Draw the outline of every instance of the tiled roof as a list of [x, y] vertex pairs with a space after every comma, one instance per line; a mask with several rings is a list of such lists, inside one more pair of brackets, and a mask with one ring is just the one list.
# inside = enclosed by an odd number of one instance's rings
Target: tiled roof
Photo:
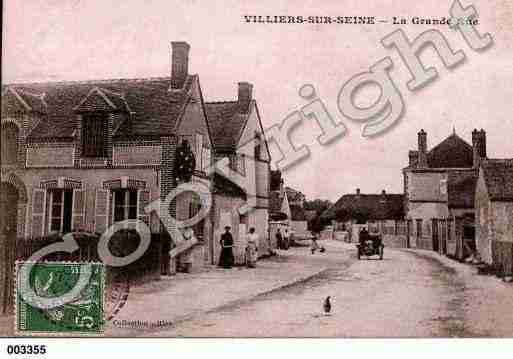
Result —
[[473, 165], [473, 147], [454, 133], [428, 152], [427, 157], [428, 166], [431, 168], [471, 168]]
[[306, 214], [304, 208], [300, 206], [296, 205], [292, 205], [290, 206], [291, 214], [291, 220], [296, 221], [306, 221]]
[[33, 94], [29, 92], [20, 90], [16, 92], [18, 93], [18, 94], [23, 100], [31, 109], [33, 111], [41, 113], [46, 113], [46, 104], [44, 100], [44, 95], [40, 94]]
[[477, 182], [477, 174], [473, 171], [459, 172], [449, 172], [447, 187], [448, 193], [448, 204], [449, 208], [474, 208], [475, 191]]
[[215, 148], [219, 150], [231, 150], [235, 149], [245, 126], [248, 116], [248, 109], [242, 109], [237, 101], [229, 101], [225, 102], [217, 102], [205, 103], [205, 108], [212, 135]]
[[485, 181], [491, 200], [506, 201], [513, 201], [513, 159], [490, 159], [482, 162], [481, 167], [482, 167]]
[[214, 172], [214, 192], [226, 196], [237, 197], [246, 200], [247, 197], [245, 191], [239, 186], [224, 176]]
[[[45, 116], [31, 133], [31, 138], [64, 137], [72, 136], [75, 129], [75, 110], [87, 97], [93, 89], [97, 88], [116, 108], [114, 110], [126, 112], [132, 111], [131, 126], [126, 122], [120, 126], [117, 135], [123, 136], [134, 135], [154, 135], [174, 133], [176, 124], [190, 96], [190, 88], [197, 75], [193, 75], [188, 77], [183, 89], [178, 91], [170, 91], [170, 78], [128, 79], [73, 82], [33, 83], [5, 85], [15, 90], [34, 110], [43, 110], [43, 104], [47, 105], [44, 109]], [[4, 108], [4, 102], [2, 97], [2, 114], [10, 108]]]
[[345, 194], [335, 204], [324, 212], [321, 217], [325, 219], [335, 219], [342, 212], [346, 212], [346, 214], [349, 218], [353, 218], [359, 215], [364, 215], [371, 220], [400, 219], [404, 219], [404, 196], [401, 194]]
[[287, 193], [287, 195], [289, 202], [295, 202], [299, 201], [304, 200], [304, 194], [290, 187], [286, 187], [285, 189]]

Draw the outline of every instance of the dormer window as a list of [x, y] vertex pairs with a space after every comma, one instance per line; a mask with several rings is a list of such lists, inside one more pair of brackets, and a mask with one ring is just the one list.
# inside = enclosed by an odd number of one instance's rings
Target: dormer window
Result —
[[17, 162], [18, 142], [19, 132], [17, 126], [12, 123], [8, 122], [2, 125], [1, 134], [1, 159], [2, 165], [15, 165]]
[[92, 114], [84, 114], [82, 122], [82, 156], [87, 157], [105, 157], [106, 155], [107, 120], [107, 115], [94, 113]]

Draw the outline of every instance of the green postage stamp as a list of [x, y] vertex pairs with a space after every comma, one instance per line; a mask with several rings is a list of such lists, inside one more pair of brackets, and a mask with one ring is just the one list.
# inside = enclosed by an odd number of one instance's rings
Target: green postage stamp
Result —
[[16, 290], [15, 294], [16, 306], [15, 326], [17, 335], [32, 335], [36, 334], [45, 335], [97, 335], [103, 333], [104, 326], [105, 284], [105, 266], [100, 263], [42, 262], [38, 263], [24, 262], [16, 262]]

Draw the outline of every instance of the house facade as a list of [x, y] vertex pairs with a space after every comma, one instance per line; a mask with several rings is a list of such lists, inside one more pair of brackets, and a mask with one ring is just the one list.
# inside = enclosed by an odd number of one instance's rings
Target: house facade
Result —
[[[205, 172], [203, 164], [211, 161], [211, 144], [198, 75], [189, 75], [188, 70], [189, 44], [182, 42], [172, 42], [172, 64], [170, 76], [161, 78], [108, 80], [75, 82], [13, 84], [4, 86], [2, 93], [2, 186], [18, 195], [16, 222], [16, 238], [38, 238], [54, 233], [64, 234], [69, 232], [86, 231], [101, 234], [113, 223], [129, 219], [139, 219], [147, 223], [152, 233], [160, 233], [162, 229], [157, 212], [147, 213], [145, 207], [153, 201], [164, 198], [181, 180], [175, 172], [176, 147], [184, 145], [190, 150], [195, 166], [190, 174], [192, 182], [202, 182], [207, 189], [211, 187], [211, 179]], [[184, 198], [170, 210], [177, 219], [189, 218], [194, 210], [191, 198]], [[203, 221], [199, 230], [199, 236], [209, 236], [209, 221]]]
[[454, 132], [442, 142], [428, 151], [427, 144], [427, 133], [422, 129], [418, 134], [418, 149], [409, 153], [409, 166], [403, 169], [406, 220], [408, 220], [409, 245], [413, 247], [433, 250], [441, 253], [455, 256], [461, 259], [475, 252], [474, 227], [475, 218], [474, 199], [475, 189], [480, 161], [486, 158], [486, 134], [484, 130], [473, 130], [472, 135], [472, 146]]
[[[194, 261], [194, 266], [216, 262], [220, 223], [219, 208], [234, 208], [231, 199], [223, 203], [225, 186], [215, 186], [214, 175], [210, 169], [214, 159], [226, 153], [214, 152], [212, 128], [218, 119], [210, 112], [212, 105], [204, 102], [198, 75], [190, 75], [188, 69], [190, 46], [184, 42], [172, 42], [170, 76], [160, 78], [9, 84], [2, 87], [2, 111], [1, 122], [2, 148], [1, 181], [2, 191], [1, 256], [8, 259], [0, 267], [1, 274], [10, 273], [14, 262], [16, 244], [25, 239], [38, 238], [54, 234], [62, 235], [69, 232], [85, 232], [101, 234], [112, 224], [129, 219], [139, 219], [147, 224], [152, 234], [162, 242], [152, 261], [163, 264], [155, 275], [172, 273], [181, 260]], [[256, 207], [241, 221], [255, 227], [267, 239], [269, 176], [269, 153], [265, 142], [256, 103], [251, 97], [251, 84], [240, 83], [236, 113], [231, 113], [242, 124], [227, 136], [237, 146], [256, 136], [262, 139], [261, 145], [234, 150], [235, 157], [254, 155], [258, 148], [257, 159], [244, 167], [252, 185], [241, 192], [227, 192], [228, 197], [234, 195], [237, 201], [244, 202], [249, 195], [256, 197]], [[182, 253], [177, 249], [170, 252], [173, 245], [165, 228], [169, 228], [168, 216], [158, 216], [165, 211], [180, 221], [190, 218], [201, 212], [201, 196], [190, 192], [179, 194], [167, 209], [164, 205], [169, 194], [184, 182], [198, 183], [205, 192], [215, 193], [219, 200], [213, 202], [210, 214], [192, 226], [199, 242]], [[159, 199], [161, 206], [148, 213], [145, 208]], [[223, 111], [222, 120], [231, 120]], [[213, 116], [209, 123], [206, 112]]]
[[511, 259], [513, 261], [513, 159], [490, 159], [482, 162], [480, 166], [475, 198], [476, 220], [476, 243], [479, 259], [483, 262], [489, 265], [493, 265], [506, 266], [505, 271], [511, 275], [512, 269]]
[[[259, 255], [267, 254], [272, 247], [269, 238], [269, 204], [270, 182], [270, 155], [256, 101], [252, 98], [253, 86], [246, 82], [240, 82], [238, 86], [238, 96], [236, 101], [210, 102], [205, 104], [209, 126], [211, 130], [214, 146], [214, 158], [216, 162], [227, 161], [229, 170], [225, 175], [214, 174], [213, 219], [213, 241], [209, 247], [211, 263], [217, 263], [220, 253], [218, 242], [226, 226], [230, 226], [232, 235], [234, 239], [234, 249], [235, 263], [240, 264], [244, 263], [247, 234], [250, 228], [254, 227], [260, 239], [259, 244]], [[244, 209], [247, 204], [248, 208]]]

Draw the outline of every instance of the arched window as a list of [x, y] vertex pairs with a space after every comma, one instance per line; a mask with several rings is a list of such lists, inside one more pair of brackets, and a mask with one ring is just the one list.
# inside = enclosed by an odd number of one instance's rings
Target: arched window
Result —
[[19, 132], [18, 127], [13, 123], [9, 122], [1, 125], [1, 160], [3, 165], [11, 165], [16, 164], [17, 160], [18, 144], [18, 138]]

